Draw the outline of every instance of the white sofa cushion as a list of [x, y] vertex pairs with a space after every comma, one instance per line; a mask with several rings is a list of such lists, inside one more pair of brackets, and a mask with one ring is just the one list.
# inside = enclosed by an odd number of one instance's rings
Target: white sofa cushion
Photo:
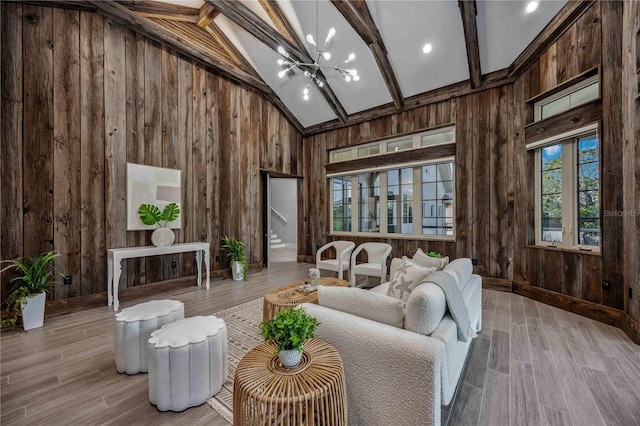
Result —
[[428, 274], [436, 270], [436, 268], [426, 268], [421, 266], [404, 256], [402, 259], [402, 264], [397, 270], [395, 274], [391, 279], [388, 291], [388, 295], [406, 302], [408, 299], [410, 294], [425, 278]]
[[318, 301], [319, 305], [397, 327], [402, 328], [404, 320], [404, 313], [401, 301], [395, 298], [382, 294], [378, 294], [365, 290], [357, 288], [349, 288], [333, 286], [318, 286]]
[[436, 258], [429, 256], [420, 248], [418, 248], [412, 259], [416, 263], [424, 267], [434, 267], [438, 270], [442, 270], [449, 262], [449, 257]]
[[411, 292], [407, 301], [405, 312], [405, 318], [404, 329], [425, 335], [430, 335], [439, 325], [447, 311], [447, 307], [444, 292], [435, 284], [426, 282], [419, 285]]
[[461, 289], [466, 285], [473, 272], [473, 266], [471, 260], [468, 258], [459, 258], [447, 264], [443, 271], [448, 273], [453, 276], [457, 280], [459, 285]]

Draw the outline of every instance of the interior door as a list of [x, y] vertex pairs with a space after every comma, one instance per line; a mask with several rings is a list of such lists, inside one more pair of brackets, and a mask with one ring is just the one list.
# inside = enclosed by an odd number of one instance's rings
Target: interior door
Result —
[[270, 245], [272, 224], [271, 223], [271, 176], [267, 173], [263, 173], [263, 227], [264, 233], [263, 242], [264, 264], [267, 268], [271, 267]]

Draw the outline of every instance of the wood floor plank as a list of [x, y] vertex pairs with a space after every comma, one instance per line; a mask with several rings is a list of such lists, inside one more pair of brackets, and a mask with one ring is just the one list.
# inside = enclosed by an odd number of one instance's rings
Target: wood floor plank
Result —
[[541, 422], [541, 426], [571, 426], [573, 425], [570, 414], [547, 406], [541, 405], [540, 408]]
[[464, 426], [472, 424], [477, 424], [479, 416], [482, 397], [482, 390], [476, 387], [466, 383], [462, 383], [459, 393], [456, 398], [456, 404], [452, 408], [449, 423], [450, 426]]
[[508, 426], [510, 417], [509, 412], [509, 376], [505, 374], [492, 370], [487, 370], [486, 373], [478, 424], [481, 426]]
[[485, 374], [487, 370], [487, 366], [490, 344], [490, 340], [482, 337], [478, 337], [473, 341], [464, 371], [464, 375], [461, 380], [474, 386], [481, 388], [484, 386]]
[[548, 334], [548, 340], [553, 356], [556, 369], [562, 389], [564, 393], [572, 421], [574, 425], [590, 425], [599, 426], [605, 424], [601, 414], [597, 408], [592, 394], [584, 379], [580, 368], [576, 362], [569, 346], [564, 337], [558, 334]]
[[537, 397], [533, 391], [536, 387], [534, 376], [533, 368], [531, 364], [523, 363], [514, 359], [510, 359], [510, 425], [514, 426], [523, 425], [535, 425], [540, 423], [540, 415]]
[[493, 326], [494, 330], [499, 330], [508, 333], [510, 325], [510, 309], [509, 305], [506, 306], [502, 305], [498, 305], [494, 313], [494, 317]]
[[640, 388], [636, 377], [623, 368], [623, 365], [618, 357], [614, 357], [606, 355], [601, 355], [602, 363], [605, 369], [607, 375], [618, 391], [620, 398], [631, 411], [632, 415], [636, 417], [640, 417]]
[[602, 370], [603, 368], [600, 359], [591, 349], [579, 330], [562, 327], [563, 333], [568, 343], [572, 353], [577, 363], [580, 365]]
[[534, 317], [526, 317], [527, 325], [527, 330], [531, 347], [535, 347], [540, 348], [545, 350], [549, 350], [549, 345], [542, 325], [542, 321], [538, 318]]
[[531, 363], [531, 353], [526, 325], [520, 325], [515, 323], [511, 323], [510, 328], [509, 342], [510, 348], [510, 357], [526, 363]]
[[568, 413], [569, 413], [568, 407], [565, 398], [560, 381], [560, 377], [555, 367], [552, 353], [538, 348], [532, 348], [531, 351], [534, 374], [539, 403], [546, 406]]
[[630, 409], [620, 397], [616, 389], [604, 372], [599, 370], [586, 367], [582, 367], [582, 373], [593, 395], [599, 410], [607, 425], [616, 425], [625, 426], [634, 424], [635, 420]]
[[488, 359], [488, 368], [505, 374], [509, 374], [509, 334], [510, 333], [498, 330], [493, 330]]
[[523, 303], [525, 315], [527, 317], [541, 318], [537, 308], [536, 303], [536, 302], [531, 299], [527, 298], [523, 298]]
[[[525, 325], [526, 324], [525, 317], [524, 306], [522, 300], [523, 299], [520, 295], [519, 297], [512, 297], [510, 302], [510, 306], [511, 322], [516, 324]], [[513, 296], [518, 296], [517, 294]]]

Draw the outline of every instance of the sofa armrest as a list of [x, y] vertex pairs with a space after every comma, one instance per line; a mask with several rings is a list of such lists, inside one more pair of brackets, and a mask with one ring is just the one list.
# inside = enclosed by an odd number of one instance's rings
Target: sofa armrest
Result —
[[344, 364], [347, 388], [349, 421], [350, 425], [425, 425], [440, 425], [441, 387], [441, 372], [444, 353], [444, 343], [436, 339], [314, 304], [302, 304], [307, 313], [317, 318], [321, 322], [315, 336], [333, 345], [339, 352]]

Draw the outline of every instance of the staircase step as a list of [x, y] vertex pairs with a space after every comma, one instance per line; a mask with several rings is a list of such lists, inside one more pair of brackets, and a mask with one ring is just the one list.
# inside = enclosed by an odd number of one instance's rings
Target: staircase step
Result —
[[277, 234], [272, 233], [271, 235], [270, 233], [270, 237], [273, 241], [273, 239], [277, 239]]
[[287, 246], [283, 243], [278, 243], [276, 244], [271, 244], [270, 247], [271, 249], [284, 248]]
[[273, 239], [273, 237], [270, 241], [271, 246], [272, 245], [282, 243], [282, 240], [280, 239]]

